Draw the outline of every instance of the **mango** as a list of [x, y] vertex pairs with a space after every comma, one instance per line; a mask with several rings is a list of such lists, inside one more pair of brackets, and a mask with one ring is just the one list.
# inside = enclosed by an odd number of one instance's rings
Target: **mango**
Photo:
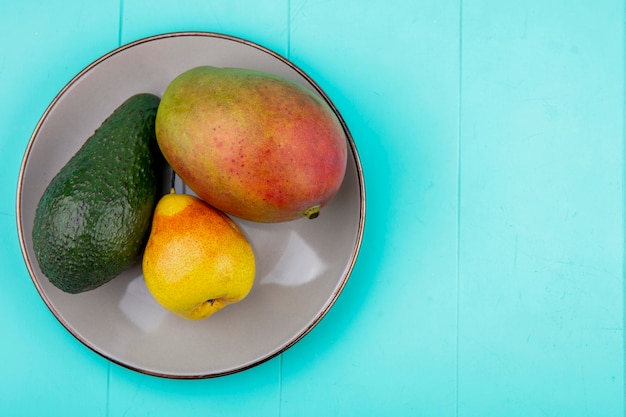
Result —
[[157, 141], [166, 160], [189, 188], [210, 205], [230, 215], [247, 220], [268, 223], [290, 221], [304, 217], [315, 218], [337, 193], [344, 178], [347, 160], [347, 138], [341, 122], [327, 103], [304, 86], [280, 76], [260, 71], [238, 68], [222, 68], [203, 66], [186, 71], [174, 78], [164, 91], [157, 113], [155, 128]]

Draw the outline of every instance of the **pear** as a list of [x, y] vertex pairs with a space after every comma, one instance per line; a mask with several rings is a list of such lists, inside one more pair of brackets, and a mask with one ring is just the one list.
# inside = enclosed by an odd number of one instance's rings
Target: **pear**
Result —
[[143, 257], [142, 264], [144, 278], [147, 288], [154, 298], [163, 308], [185, 319], [198, 320], [206, 318], [228, 305], [239, 302], [249, 294], [253, 285], [255, 276], [255, 259], [253, 250], [245, 235], [233, 221], [224, 213], [212, 207], [202, 200], [192, 195], [175, 193], [173, 190], [160, 199], [155, 209], [152, 226]]
[[347, 139], [342, 123], [327, 103], [307, 88], [283, 77], [265, 72], [239, 68], [220, 68], [202, 65], [182, 73], [173, 79], [164, 91], [155, 122], [157, 140], [163, 154], [170, 165], [195, 194], [216, 208], [229, 214], [246, 220], [269, 223], [288, 221], [305, 217], [315, 218], [337, 193], [344, 178], [347, 161]]

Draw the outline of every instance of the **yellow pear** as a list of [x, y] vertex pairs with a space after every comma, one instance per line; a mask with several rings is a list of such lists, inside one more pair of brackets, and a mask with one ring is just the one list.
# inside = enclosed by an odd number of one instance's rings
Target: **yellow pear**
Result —
[[227, 305], [238, 302], [245, 298], [252, 288], [255, 276], [255, 260], [252, 248], [246, 237], [234, 222], [224, 213], [212, 207], [202, 200], [192, 195], [178, 194], [173, 191], [161, 198], [155, 209], [151, 231], [144, 254], [142, 264], [144, 279], [148, 289], [157, 302], [167, 310], [187, 319], [196, 320], [206, 318]]

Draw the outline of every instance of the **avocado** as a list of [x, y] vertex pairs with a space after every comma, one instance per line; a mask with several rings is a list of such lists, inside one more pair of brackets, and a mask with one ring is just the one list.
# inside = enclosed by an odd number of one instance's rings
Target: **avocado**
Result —
[[155, 136], [155, 120], [160, 98], [151, 94], [143, 93], [132, 96], [117, 108], [86, 141], [52, 180], [45, 190], [36, 209], [32, 236], [33, 246], [40, 269], [53, 285], [67, 293], [76, 294], [97, 288], [114, 278], [139, 259], [149, 234], [153, 212], [159, 197], [161, 170], [164, 160], [158, 148]]

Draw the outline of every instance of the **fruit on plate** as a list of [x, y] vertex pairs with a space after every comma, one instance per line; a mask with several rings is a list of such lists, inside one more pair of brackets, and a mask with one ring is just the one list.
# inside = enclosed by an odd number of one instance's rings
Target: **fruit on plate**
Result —
[[138, 94], [129, 98], [110, 115], [49, 183], [36, 208], [32, 236], [33, 246], [40, 269], [53, 285], [68, 293], [78, 293], [94, 289], [111, 280], [140, 258], [150, 230], [152, 214], [158, 199], [158, 174], [162, 159], [155, 137], [154, 127], [159, 98], [151, 94]]
[[178, 194], [173, 191], [169, 194], [163, 196], [155, 209], [152, 227], [142, 261], [143, 273], [147, 288], [158, 303], [167, 310], [189, 320], [198, 320], [208, 317], [226, 306], [240, 301], [246, 297], [253, 286], [255, 275], [255, 259], [253, 250], [247, 238], [230, 217], [195, 196], [186, 194]]
[[347, 161], [347, 142], [342, 123], [325, 101], [301, 85], [280, 76], [248, 69], [201, 66], [184, 72], [173, 79], [163, 94], [156, 121], [156, 135], [161, 151], [170, 165], [186, 184], [200, 197], [214, 207], [231, 215], [248, 220], [268, 223], [287, 221], [304, 217], [315, 218], [323, 207], [335, 196], [343, 180]]

